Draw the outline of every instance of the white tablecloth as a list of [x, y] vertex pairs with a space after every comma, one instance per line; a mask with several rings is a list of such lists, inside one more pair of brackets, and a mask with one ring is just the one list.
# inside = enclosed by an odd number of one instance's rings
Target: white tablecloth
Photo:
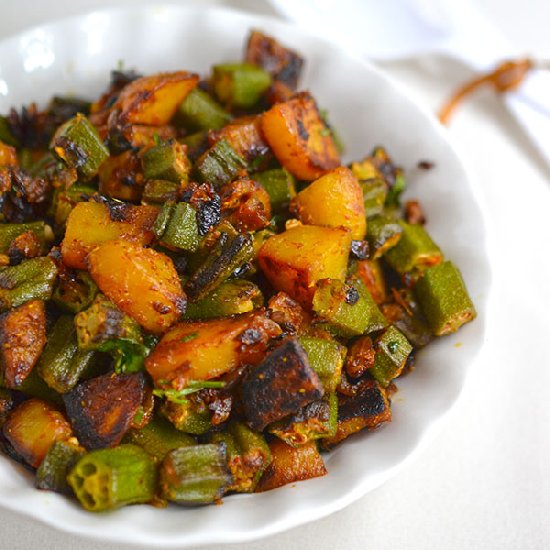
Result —
[[[407, 465], [396, 477], [344, 510], [325, 519], [255, 543], [234, 546], [244, 550], [363, 548], [377, 550], [474, 549], [493, 550], [550, 548], [550, 351], [550, 326], [548, 310], [550, 306], [550, 170], [498, 100], [483, 92], [461, 109], [450, 130], [473, 169], [492, 218], [496, 296], [490, 318], [489, 341], [459, 403], [440, 434], [413, 463]], [[479, 5], [519, 48], [550, 57], [550, 4], [545, 0], [479, 0]], [[385, 63], [384, 68], [407, 86], [418, 101], [433, 109], [469, 74], [467, 69], [449, 60], [433, 57], [420, 60]], [[64, 534], [4, 510], [0, 510], [0, 549], [81, 550], [126, 548]], [[0, 0], [0, 38], [42, 21], [114, 3], [107, 0], [30, 0], [15, 2]], [[237, 3], [252, 11], [262, 11], [254, 0], [241, 0]], [[135, 4], [142, 0], [121, 0], [119, 4]]]

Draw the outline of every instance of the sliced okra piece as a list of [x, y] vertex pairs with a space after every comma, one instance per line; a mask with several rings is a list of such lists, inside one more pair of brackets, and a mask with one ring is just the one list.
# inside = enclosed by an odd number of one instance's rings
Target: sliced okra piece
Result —
[[188, 157], [193, 163], [197, 161], [198, 158], [206, 152], [209, 147], [208, 132], [209, 131], [204, 130], [179, 138], [179, 142], [187, 146], [187, 153]]
[[346, 352], [346, 348], [334, 339], [328, 339], [305, 335], [299, 337], [299, 341], [306, 352], [308, 359], [310, 365], [320, 377], [326, 392], [334, 392], [340, 381], [342, 368]]
[[88, 453], [79, 459], [68, 475], [68, 482], [80, 502], [87, 511], [98, 512], [119, 508], [125, 505], [150, 502], [155, 497], [157, 477], [156, 467], [152, 457], [140, 447], [132, 444], [123, 444], [115, 448], [96, 450]]
[[168, 421], [164, 418], [156, 415], [152, 420], [143, 427], [139, 429], [132, 429], [128, 431], [123, 440], [126, 443], [131, 443], [140, 446], [158, 461], [162, 461], [169, 452], [177, 448], [189, 446], [196, 444], [195, 439], [190, 435], [178, 430]]
[[188, 180], [187, 179], [190, 168], [190, 163], [186, 154], [186, 147], [174, 140], [172, 141], [164, 142], [147, 149], [142, 156], [142, 163], [144, 176], [148, 179], [157, 179], [171, 181], [177, 183]]
[[269, 196], [272, 209], [273, 212], [279, 212], [289, 205], [290, 200], [296, 196], [295, 179], [286, 169], [272, 169], [261, 172], [255, 173], [252, 178], [263, 186]]
[[211, 415], [207, 406], [201, 401], [197, 399], [191, 398], [182, 402], [166, 401], [161, 408], [161, 412], [173, 425], [178, 430], [186, 434], [199, 435], [205, 434], [212, 428]]
[[53, 260], [48, 257], [40, 257], [27, 260], [16, 266], [7, 267], [0, 269], [0, 312], [5, 311], [18, 306], [30, 300], [48, 300], [51, 296], [57, 273], [57, 268]]
[[359, 181], [362, 190], [366, 217], [369, 218], [383, 213], [387, 192], [387, 184], [380, 178], [373, 178], [369, 179]]
[[393, 325], [386, 329], [382, 335], [377, 340], [375, 344], [376, 351], [374, 363], [373, 367], [369, 369], [369, 373], [384, 387], [387, 387], [392, 380], [400, 375], [404, 368], [408, 357], [412, 351], [412, 347], [405, 336]]
[[45, 222], [41, 221], [35, 222], [17, 224], [0, 224], [0, 254], [7, 254], [14, 240], [18, 237], [28, 232], [32, 232], [38, 239], [40, 243], [42, 251], [44, 251], [45, 244], [48, 239], [49, 234], [51, 234], [51, 230], [47, 230]]
[[59, 393], [48, 386], [38, 373], [37, 369], [33, 369], [21, 384], [16, 389], [27, 396], [33, 397], [59, 405], [63, 404], [62, 398]]
[[226, 125], [231, 119], [231, 115], [206, 92], [196, 87], [190, 92], [179, 106], [177, 118], [185, 128], [193, 132], [202, 130], [219, 129]]
[[59, 308], [72, 313], [78, 313], [91, 306], [98, 292], [98, 288], [89, 273], [85, 271], [66, 268], [60, 272], [53, 294], [52, 299]]
[[237, 176], [239, 172], [246, 168], [246, 162], [233, 148], [225, 139], [221, 139], [201, 155], [196, 164], [195, 168], [201, 181], [210, 183], [219, 189], [225, 184], [228, 183]]
[[57, 227], [64, 226], [71, 211], [78, 202], [85, 202], [90, 197], [98, 191], [92, 187], [78, 182], [67, 188], [60, 188], [55, 190], [52, 203], [50, 207], [50, 213], [54, 220]]
[[49, 490], [60, 493], [71, 494], [71, 489], [67, 480], [67, 476], [77, 462], [85, 453], [84, 449], [74, 442], [68, 441], [56, 441], [49, 449], [38, 469], [36, 473], [35, 486], [40, 489]]
[[335, 435], [337, 427], [338, 405], [338, 400], [335, 392], [331, 392], [322, 399], [308, 404], [293, 415], [268, 426], [267, 430], [281, 439], [291, 446], [299, 446], [321, 438], [331, 437]]
[[249, 281], [240, 279], [233, 279], [222, 282], [218, 287], [201, 299], [195, 302], [189, 302], [183, 318], [190, 319], [209, 319], [223, 317], [252, 311], [263, 304], [263, 296], [258, 286]]
[[90, 367], [94, 356], [94, 352], [78, 349], [76, 337], [76, 330], [73, 317], [69, 315], [63, 315], [56, 322], [48, 336], [47, 342], [36, 367], [39, 374], [49, 387], [62, 394], [71, 390]]
[[240, 108], [248, 108], [253, 107], [267, 90], [271, 84], [272, 79], [269, 73], [256, 65], [245, 63], [228, 63], [214, 66], [211, 82], [215, 93], [222, 104]]
[[451, 261], [446, 261], [438, 265], [428, 268], [421, 279], [416, 283], [415, 292], [420, 306], [428, 321], [429, 326], [435, 335], [441, 335], [453, 333], [464, 324], [476, 318], [476, 311], [459, 270]]
[[335, 279], [324, 279], [319, 281], [313, 299], [313, 310], [327, 329], [340, 336], [349, 337], [374, 332], [387, 326], [387, 322], [364, 284], [358, 279], [350, 279], [348, 283]]
[[225, 443], [212, 443], [179, 448], [168, 453], [161, 465], [159, 479], [161, 492], [161, 496], [169, 501], [182, 505], [198, 505], [219, 502], [226, 489], [232, 482], [232, 477], [227, 464]]
[[194, 208], [188, 203], [181, 202], [176, 204], [172, 203], [165, 203], [153, 227], [153, 231], [163, 244], [191, 252], [197, 251], [201, 238], [199, 234], [196, 212]]
[[178, 196], [181, 184], [170, 181], [158, 179], [151, 179], [146, 181], [143, 189], [142, 200], [142, 204], [163, 204], [169, 201], [175, 202]]
[[52, 141], [52, 149], [56, 156], [67, 164], [70, 168], [76, 168], [82, 179], [88, 180], [96, 175], [100, 166], [109, 156], [109, 151], [102, 141], [96, 129], [85, 116], [81, 114], [77, 114], [57, 129]]
[[409, 224], [403, 221], [399, 221], [402, 231], [401, 237], [398, 243], [390, 250], [385, 254], [385, 258], [391, 267], [393, 267], [401, 276], [414, 270], [422, 270], [430, 266], [436, 265], [443, 260], [443, 254], [422, 225], [416, 224]]
[[403, 230], [400, 224], [395, 221], [391, 218], [383, 215], [376, 215], [368, 220], [367, 229], [367, 240], [369, 243], [371, 254], [371, 258], [376, 259], [387, 253], [391, 248], [396, 246], [400, 239]]
[[242, 422], [233, 422], [229, 426], [227, 431], [212, 433], [211, 442], [216, 443], [225, 443], [227, 452], [227, 462], [233, 478], [232, 484], [227, 487], [227, 491], [232, 491], [240, 493], [246, 493], [253, 492], [262, 474], [271, 462], [271, 453], [263, 435], [252, 430]]

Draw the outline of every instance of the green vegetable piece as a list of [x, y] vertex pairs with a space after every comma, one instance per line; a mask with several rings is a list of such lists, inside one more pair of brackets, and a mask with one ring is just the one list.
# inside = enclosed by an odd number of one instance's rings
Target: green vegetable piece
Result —
[[254, 253], [253, 240], [250, 234], [232, 234], [228, 231], [220, 231], [220, 236], [216, 244], [204, 261], [193, 274], [186, 283], [184, 289], [191, 301], [198, 301], [214, 290], [237, 269], [252, 259]]
[[54, 154], [72, 168], [76, 168], [81, 178], [85, 180], [89, 180], [96, 175], [100, 166], [109, 156], [109, 151], [102, 141], [96, 129], [83, 114], [78, 114], [58, 128], [53, 138], [51, 147]]
[[215, 93], [219, 100], [225, 105], [240, 108], [249, 108], [254, 106], [260, 99], [265, 91], [269, 88], [272, 80], [270, 74], [265, 71], [256, 65], [245, 63], [230, 63], [214, 65], [211, 83]]
[[226, 125], [231, 119], [231, 115], [224, 110], [208, 93], [195, 87], [186, 97], [179, 107], [178, 112], [178, 121], [190, 131], [195, 132], [202, 130], [219, 129]]
[[98, 512], [115, 509], [129, 504], [150, 502], [155, 496], [157, 473], [153, 458], [144, 450], [138, 446], [130, 444], [123, 444], [114, 448], [96, 450], [88, 453], [78, 461], [69, 474], [68, 481], [80, 502], [87, 511]]
[[400, 375], [406, 363], [407, 358], [412, 351], [412, 347], [405, 336], [394, 326], [390, 326], [376, 342], [376, 350], [374, 366], [368, 371], [383, 387], [387, 387], [392, 380]]
[[120, 310], [102, 295], [98, 295], [90, 307], [86, 310], [79, 313], [75, 316], [75, 323], [79, 350], [90, 351], [100, 351], [110, 353], [115, 360], [114, 368], [116, 373], [132, 373], [142, 370], [144, 359], [148, 352], [148, 348], [144, 345], [140, 327], [135, 321]]
[[84, 450], [76, 444], [65, 441], [56, 441], [50, 448], [38, 469], [36, 473], [35, 484], [36, 488], [67, 494], [71, 494], [71, 489], [67, 481], [67, 476], [77, 462], [84, 454]]
[[[207, 432], [212, 428], [211, 415], [207, 405], [201, 400], [197, 398], [189, 398], [185, 397], [197, 392], [201, 387], [201, 381], [196, 381], [199, 385], [193, 389], [193, 381], [191, 381], [191, 386], [182, 390], [154, 390], [155, 395], [167, 398], [161, 409], [161, 413], [179, 430], [182, 432], [195, 435], [201, 435]], [[205, 386], [208, 387], [207, 381]]]
[[57, 272], [57, 268], [53, 260], [48, 257], [41, 257], [29, 259], [16, 266], [7, 267], [0, 269], [0, 312], [9, 310], [31, 300], [48, 300], [51, 296]]
[[76, 183], [65, 189], [61, 188], [55, 190], [51, 207], [50, 208], [50, 214], [54, 219], [56, 226], [60, 227], [64, 226], [69, 215], [78, 202], [85, 202], [97, 191], [91, 186], [79, 183]]
[[178, 194], [180, 184], [170, 181], [155, 179], [150, 179], [145, 182], [142, 197], [142, 202], [145, 204], [163, 204], [168, 201], [176, 201]]
[[201, 240], [199, 232], [195, 209], [190, 204], [182, 202], [176, 204], [170, 203], [166, 203], [163, 207], [154, 225], [153, 230], [160, 239], [161, 243], [191, 252], [197, 251]]
[[179, 138], [179, 142], [187, 146], [187, 154], [190, 160], [194, 162], [209, 148], [208, 135], [208, 131], [204, 130]]
[[240, 171], [246, 168], [246, 162], [231, 146], [225, 139], [220, 139], [198, 159], [195, 167], [200, 181], [205, 182], [209, 182], [219, 189], [225, 184], [230, 182]]
[[371, 258], [376, 259], [382, 256], [399, 242], [403, 230], [400, 224], [395, 221], [391, 218], [383, 215], [376, 215], [368, 220], [366, 241], [368, 241], [371, 253]]
[[236, 314], [249, 312], [263, 304], [263, 296], [259, 288], [253, 283], [247, 280], [233, 279], [221, 283], [217, 288], [203, 298], [193, 303], [189, 302], [184, 318], [189, 319], [208, 319], [224, 317]]
[[440, 263], [443, 259], [443, 255], [441, 251], [431, 238], [422, 225], [416, 224], [409, 224], [403, 221], [398, 222], [402, 228], [402, 233], [401, 238], [395, 247], [385, 255], [387, 262], [400, 274], [405, 274], [417, 269], [422, 270], [427, 267]]
[[457, 267], [450, 261], [446, 261], [438, 265], [428, 268], [423, 276], [416, 284], [415, 291], [419, 304], [427, 319], [430, 327], [435, 335], [443, 335], [453, 333], [464, 324], [473, 320], [476, 316], [476, 311], [467, 290], [461, 274]]
[[64, 315], [58, 319], [48, 336], [47, 343], [42, 353], [36, 368], [39, 374], [49, 387], [62, 394], [70, 391], [90, 368], [94, 355], [92, 351], [83, 350], [78, 348], [76, 338], [76, 329], [72, 315]]
[[318, 282], [318, 286], [313, 298], [313, 310], [326, 325], [329, 330], [340, 336], [348, 337], [371, 333], [387, 326], [387, 322], [364, 284], [359, 280], [350, 280], [349, 284], [335, 279], [325, 279]]
[[142, 157], [143, 170], [145, 178], [150, 179], [157, 179], [171, 181], [177, 183], [187, 180], [190, 164], [185, 152], [185, 147], [176, 141], [169, 141], [158, 144], [152, 147], [145, 152]]
[[285, 169], [273, 169], [253, 174], [253, 179], [262, 185], [268, 194], [273, 212], [279, 212], [288, 206], [291, 199], [296, 195], [295, 180], [293, 176]]
[[37, 369], [35, 367], [25, 379], [16, 389], [27, 396], [33, 397], [54, 403], [58, 405], [63, 405], [63, 401], [61, 395], [57, 392], [49, 387], [39, 375]]
[[346, 348], [335, 340], [329, 340], [305, 335], [299, 337], [298, 340], [306, 352], [308, 359], [310, 365], [320, 377], [326, 392], [334, 392], [340, 381], [343, 364], [346, 354]]
[[229, 430], [212, 434], [210, 441], [214, 443], [224, 443], [226, 447], [228, 465], [234, 481], [226, 490], [241, 493], [249, 493], [254, 491], [263, 473], [272, 460], [269, 446], [261, 433], [255, 432], [242, 422], [234, 422], [229, 425]]
[[8, 251], [12, 243], [18, 236], [31, 231], [39, 240], [42, 245], [44, 252], [45, 250], [46, 236], [46, 224], [42, 221], [18, 224], [0, 224], [0, 254], [6, 254]]
[[289, 445], [296, 447], [318, 439], [335, 436], [336, 435], [338, 414], [338, 400], [335, 392], [332, 392], [320, 400], [315, 401], [307, 405], [291, 416], [275, 423], [267, 428], [270, 433], [272, 433], [284, 441]]
[[169, 452], [177, 448], [190, 446], [196, 444], [195, 439], [191, 436], [176, 429], [172, 424], [162, 417], [156, 416], [141, 429], [132, 429], [127, 432], [124, 438], [124, 443], [131, 443], [141, 447], [158, 461], [162, 461]]
[[401, 168], [396, 167], [395, 169], [393, 185], [391, 185], [387, 193], [385, 202], [386, 206], [395, 206], [399, 205], [401, 195], [406, 188], [406, 181], [403, 172]]
[[182, 505], [192, 505], [207, 504], [220, 501], [225, 490], [232, 481], [231, 475], [226, 462], [226, 448], [223, 443], [213, 444], [196, 445], [177, 449], [170, 452], [163, 461], [160, 470], [160, 485], [162, 497], [172, 502]]
[[98, 293], [98, 288], [88, 272], [78, 270], [70, 270], [67, 277], [59, 277], [53, 293], [52, 299], [59, 308], [72, 313], [79, 313], [90, 306]]
[[8, 121], [5, 117], [0, 115], [0, 141], [6, 144], [15, 147], [19, 146], [18, 140], [12, 135], [10, 127]]
[[360, 185], [362, 189], [365, 209], [365, 214], [367, 218], [382, 214], [383, 212], [388, 188], [385, 182], [379, 178], [374, 178], [360, 181]]

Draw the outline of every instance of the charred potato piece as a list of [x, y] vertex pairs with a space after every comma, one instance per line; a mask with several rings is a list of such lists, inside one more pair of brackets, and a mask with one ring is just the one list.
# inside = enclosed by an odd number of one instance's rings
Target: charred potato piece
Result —
[[321, 398], [324, 393], [322, 382], [316, 372], [310, 367], [307, 356], [303, 348], [295, 338], [289, 338], [278, 347], [267, 355], [260, 365], [249, 372], [242, 384], [242, 403], [247, 421], [251, 428], [256, 431], [261, 431], [269, 424], [296, 412], [301, 408], [312, 402]]
[[344, 279], [352, 240], [351, 234], [346, 229], [314, 226], [297, 226], [268, 239], [259, 251], [258, 258], [259, 265], [266, 277], [276, 290], [283, 291], [304, 306], [310, 307], [316, 284], [319, 280], [327, 278]]
[[277, 323], [284, 332], [291, 334], [299, 334], [306, 330], [311, 322], [311, 315], [307, 312], [294, 300], [284, 292], [279, 292], [268, 301], [268, 313], [271, 319]]
[[80, 443], [89, 450], [107, 447], [113, 447], [119, 444], [127, 431], [130, 427], [144, 400], [145, 380], [143, 374], [115, 375], [110, 373], [82, 382], [71, 391], [63, 395], [66, 410]]
[[199, 79], [198, 75], [185, 71], [179, 71], [170, 73], [162, 73], [137, 79], [127, 84], [120, 94], [117, 101], [113, 107], [114, 111], [120, 111], [119, 117], [122, 123], [128, 124], [140, 124], [152, 126], [162, 126], [167, 124], [174, 115], [179, 105], [187, 95], [198, 83]]
[[346, 228], [350, 231], [353, 239], [360, 240], [364, 238], [366, 233], [366, 221], [362, 190], [352, 171], [345, 167], [339, 167], [314, 181], [296, 196], [289, 207], [303, 223], [307, 224]]
[[186, 298], [173, 262], [167, 256], [152, 249], [122, 240], [114, 240], [101, 244], [88, 255], [88, 262], [90, 274], [102, 292], [124, 312], [146, 329], [156, 334], [164, 333], [185, 312]]
[[144, 179], [139, 158], [133, 151], [126, 151], [118, 156], [110, 156], [107, 160], [103, 162], [99, 169], [99, 190], [101, 194], [119, 200], [135, 202], [140, 200], [142, 195], [144, 183]]
[[102, 243], [116, 239], [122, 239], [144, 245], [148, 244], [155, 238], [151, 230], [159, 211], [155, 206], [136, 206], [124, 203], [112, 203], [107, 204], [92, 202], [83, 202], [77, 204], [68, 217], [65, 235], [61, 245], [61, 252], [65, 265], [77, 269], [87, 269], [86, 259], [89, 252]]
[[263, 475], [255, 492], [262, 492], [277, 488], [295, 482], [322, 476], [326, 475], [327, 471], [322, 458], [316, 446], [315, 442], [310, 442], [298, 447], [291, 446], [280, 440], [276, 439], [270, 443], [270, 449], [272, 457], [272, 461]]
[[171, 329], [162, 339], [145, 361], [146, 368], [157, 385], [166, 380], [184, 387], [187, 380], [207, 380], [218, 377], [245, 364], [257, 364], [264, 356], [268, 342], [280, 334], [280, 327], [267, 318], [262, 310], [252, 312], [224, 319], [206, 321], [181, 323]]
[[280, 163], [299, 179], [310, 181], [319, 177], [340, 165], [340, 158], [338, 150], [329, 129], [319, 113], [315, 100], [306, 91], [295, 96], [287, 102], [276, 104], [262, 115], [262, 126], [265, 138]]
[[32, 467], [37, 468], [45, 457], [53, 442], [67, 440], [72, 436], [72, 430], [70, 424], [58, 409], [46, 402], [39, 399], [28, 399], [12, 410], [3, 427], [3, 434], [16, 456]]
[[3, 378], [3, 383], [6, 387], [14, 389], [21, 385], [35, 365], [39, 358], [46, 341], [46, 323], [44, 301], [34, 300], [26, 303], [0, 316], [0, 362]]
[[324, 449], [329, 449], [342, 441], [348, 437], [364, 429], [370, 430], [374, 430], [382, 424], [391, 421], [391, 413], [390, 404], [385, 390], [374, 380], [366, 380], [362, 388], [362, 391], [353, 396], [339, 396], [339, 402], [337, 432], [334, 437], [327, 438], [322, 440], [321, 444]]

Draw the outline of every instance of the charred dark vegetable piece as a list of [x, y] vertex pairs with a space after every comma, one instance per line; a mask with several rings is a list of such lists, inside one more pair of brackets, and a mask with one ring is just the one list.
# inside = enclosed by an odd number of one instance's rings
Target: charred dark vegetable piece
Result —
[[401, 238], [402, 228], [396, 221], [385, 215], [376, 215], [368, 220], [367, 233], [367, 240], [369, 243], [372, 258], [376, 259], [387, 253], [391, 248], [396, 246]]
[[261, 431], [269, 424], [297, 411], [302, 407], [322, 397], [324, 393], [322, 382], [317, 374], [310, 366], [305, 351], [296, 339], [289, 338], [273, 351], [267, 355], [263, 362], [249, 373], [242, 384], [242, 401], [246, 418], [251, 428], [257, 431]]
[[144, 399], [145, 380], [142, 374], [119, 375], [108, 374], [82, 382], [70, 392], [64, 394], [63, 398], [67, 412], [80, 443], [88, 449], [96, 449], [106, 447], [113, 447], [119, 444], [130, 426]]

